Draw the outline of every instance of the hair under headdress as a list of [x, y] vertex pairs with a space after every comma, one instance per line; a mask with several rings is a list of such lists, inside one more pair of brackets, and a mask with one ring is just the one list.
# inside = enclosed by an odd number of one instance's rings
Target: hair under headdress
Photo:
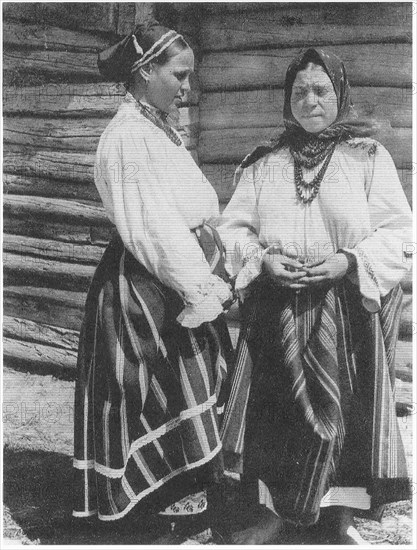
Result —
[[129, 80], [132, 73], [153, 60], [157, 59], [167, 48], [177, 40], [181, 38], [184, 44], [185, 42], [182, 35], [173, 30], [161, 25], [155, 20], [151, 20], [142, 25], [137, 25], [133, 33], [127, 36], [114, 45], [101, 52], [98, 57], [98, 66], [100, 73], [105, 79], [117, 82]]

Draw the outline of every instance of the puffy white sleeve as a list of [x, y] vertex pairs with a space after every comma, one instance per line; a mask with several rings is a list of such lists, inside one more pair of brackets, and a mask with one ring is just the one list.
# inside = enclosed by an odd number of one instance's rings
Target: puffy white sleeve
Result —
[[230, 298], [229, 286], [218, 277], [213, 275], [195, 236], [191, 231], [181, 211], [184, 201], [178, 200], [178, 194], [174, 194], [175, 186], [182, 186], [178, 173], [167, 161], [164, 147], [159, 138], [149, 140], [136, 133], [125, 131], [118, 131], [113, 134], [98, 154], [97, 160], [99, 175], [95, 177], [97, 186], [100, 192], [100, 179], [105, 181], [106, 193], [101, 193], [105, 207], [112, 212], [113, 220], [125, 246], [141, 264], [164, 284], [178, 292], [186, 305], [177, 320], [184, 326], [193, 327], [213, 320], [223, 312], [222, 303]]
[[371, 227], [371, 233], [354, 248], [345, 250], [355, 255], [357, 264], [357, 269], [351, 276], [353, 282], [359, 285], [363, 298], [364, 307], [373, 313], [380, 309], [380, 298], [384, 296], [399, 283], [411, 266], [411, 261], [406, 254], [412, 240], [412, 217], [411, 210], [400, 183], [394, 163], [389, 153], [382, 145], [378, 144], [374, 155], [369, 158], [367, 180], [365, 185], [368, 195], [368, 204]]
[[226, 268], [231, 277], [236, 277], [235, 288], [238, 292], [243, 290], [253, 280], [260, 274], [264, 248], [259, 241], [260, 223], [257, 206], [257, 192], [255, 184], [258, 167], [258, 162], [243, 170], [238, 168], [235, 174], [235, 184], [238, 182], [234, 193], [229, 203], [222, 214], [221, 221], [217, 228], [226, 250]]

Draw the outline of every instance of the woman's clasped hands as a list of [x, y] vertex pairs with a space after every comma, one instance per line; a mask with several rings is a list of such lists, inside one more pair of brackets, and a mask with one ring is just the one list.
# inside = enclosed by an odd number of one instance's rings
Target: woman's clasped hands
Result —
[[263, 259], [264, 268], [266, 272], [278, 285], [297, 290], [305, 289], [309, 287], [320, 286], [328, 284], [343, 278], [350, 268], [349, 261], [347, 255], [343, 253], [336, 253], [323, 260], [314, 262], [304, 262], [273, 251], [266, 254]]

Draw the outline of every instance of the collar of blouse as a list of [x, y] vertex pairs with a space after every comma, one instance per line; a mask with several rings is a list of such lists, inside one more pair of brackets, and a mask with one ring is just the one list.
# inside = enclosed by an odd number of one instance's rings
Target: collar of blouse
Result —
[[157, 127], [162, 130], [173, 143], [180, 147], [183, 143], [182, 139], [167, 121], [167, 114], [146, 102], [142, 101], [137, 101], [131, 93], [127, 92], [124, 99], [124, 103], [134, 104], [139, 109], [140, 113]]

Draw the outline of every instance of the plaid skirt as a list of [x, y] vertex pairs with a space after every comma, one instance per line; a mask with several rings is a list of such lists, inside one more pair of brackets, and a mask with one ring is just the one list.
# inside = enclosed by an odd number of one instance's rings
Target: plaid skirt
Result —
[[384, 503], [410, 498], [410, 484], [407, 476], [405, 455], [397, 421], [394, 396], [395, 372], [394, 362], [402, 296], [402, 289], [398, 286], [383, 299], [380, 312], [372, 315], [363, 308], [359, 289], [347, 281], [320, 290], [295, 292], [275, 286], [264, 276], [252, 284], [252, 292], [241, 306], [243, 324], [238, 344], [236, 365], [222, 429], [226, 466], [242, 470], [247, 480], [262, 479], [271, 493], [275, 509], [283, 518], [297, 524], [306, 525], [315, 523], [319, 517], [321, 500], [330, 487], [365, 487], [371, 496], [371, 509], [376, 510]]
[[[80, 338], [75, 400], [73, 517], [97, 516], [102, 520], [122, 519], [131, 509], [158, 512], [190, 493], [195, 492], [216, 480], [223, 472], [219, 426], [219, 408], [225, 403], [227, 367], [232, 349], [226, 324], [222, 316], [212, 323], [204, 323], [196, 329], [184, 328], [175, 320], [183, 306], [179, 295], [150, 274], [125, 248], [118, 235], [109, 244], [97, 269], [87, 296], [85, 316]], [[195, 232], [214, 274], [225, 277], [221, 244], [214, 230], [205, 224]]]

